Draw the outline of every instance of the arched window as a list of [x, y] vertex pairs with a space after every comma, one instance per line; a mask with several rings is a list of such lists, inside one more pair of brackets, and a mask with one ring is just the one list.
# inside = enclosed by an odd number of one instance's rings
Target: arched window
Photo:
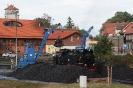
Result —
[[17, 27], [15, 26], [19, 27], [22, 27], [22, 23], [15, 21], [6, 21], [2, 23], [6, 26]]

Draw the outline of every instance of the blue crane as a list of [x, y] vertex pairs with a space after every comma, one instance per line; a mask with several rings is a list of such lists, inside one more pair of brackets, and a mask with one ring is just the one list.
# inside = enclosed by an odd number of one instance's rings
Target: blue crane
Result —
[[32, 43], [26, 43], [25, 48], [25, 53], [21, 59], [19, 61], [19, 65], [14, 67], [17, 69], [18, 68], [22, 68], [27, 65], [36, 63], [38, 60], [40, 54], [45, 45], [49, 35], [51, 34], [49, 33], [52, 33], [59, 25], [60, 27], [60, 23], [56, 25], [52, 28], [46, 31], [45, 30], [44, 36], [42, 40], [41, 44], [38, 51], [36, 55], [35, 56], [35, 51], [34, 47]]
[[93, 28], [93, 26], [92, 26], [88, 29], [89, 30], [85, 32], [82, 38], [80, 46], [78, 46], [75, 48], [80, 50], [81, 49], [85, 49], [86, 43], [86, 39], [89, 35], [89, 34]]

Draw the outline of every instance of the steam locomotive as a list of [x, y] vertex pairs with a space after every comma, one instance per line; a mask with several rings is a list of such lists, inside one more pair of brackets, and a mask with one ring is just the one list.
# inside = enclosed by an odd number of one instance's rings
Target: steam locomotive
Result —
[[72, 49], [73, 50], [67, 49], [61, 49], [61, 50], [56, 52], [55, 56], [53, 56], [53, 64], [58, 65], [67, 65], [71, 66], [72, 65], [76, 65], [84, 67], [87, 67], [91, 70], [97, 71], [96, 62], [95, 57], [93, 53], [93, 50], [89, 50], [85, 49], [80, 50]]

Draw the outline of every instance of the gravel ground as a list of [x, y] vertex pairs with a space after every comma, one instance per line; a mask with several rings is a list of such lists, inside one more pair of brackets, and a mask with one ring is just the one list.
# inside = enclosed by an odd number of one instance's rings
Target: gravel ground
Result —
[[15, 70], [11, 69], [0, 69], [0, 75], [6, 75], [11, 73]]

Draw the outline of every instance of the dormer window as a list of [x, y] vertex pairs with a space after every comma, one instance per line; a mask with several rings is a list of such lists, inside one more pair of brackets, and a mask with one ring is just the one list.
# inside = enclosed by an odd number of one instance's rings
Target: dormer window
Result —
[[15, 21], [6, 21], [2, 23], [6, 26], [15, 27], [17, 26], [18, 27], [22, 27], [22, 23]]

